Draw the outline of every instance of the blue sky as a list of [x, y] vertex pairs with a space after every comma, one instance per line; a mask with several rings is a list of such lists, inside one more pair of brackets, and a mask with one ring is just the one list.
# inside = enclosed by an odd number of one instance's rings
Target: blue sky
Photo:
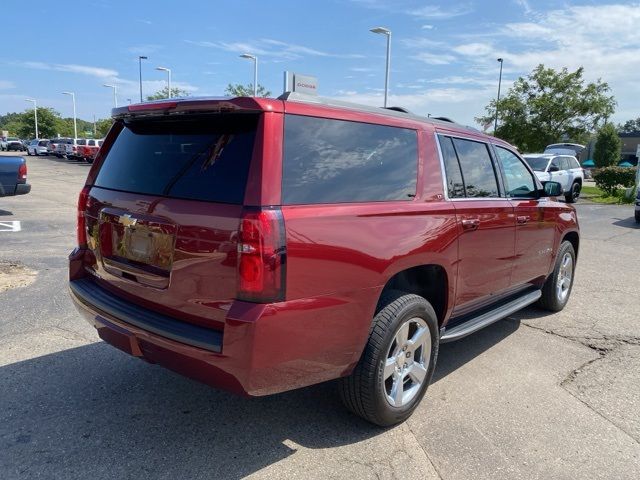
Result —
[[244, 52], [259, 56], [259, 81], [276, 96], [282, 92], [283, 70], [319, 76], [319, 94], [374, 105], [381, 105], [384, 81], [385, 37], [368, 32], [371, 27], [384, 26], [392, 31], [390, 105], [402, 105], [419, 114], [445, 115], [470, 125], [497, 91], [498, 57], [504, 57], [503, 88], [540, 63], [557, 68], [584, 66], [587, 79], [601, 78], [609, 83], [618, 102], [615, 122], [640, 116], [640, 5], [636, 2], [518, 0], [453, 2], [400, 0], [248, 1], [170, 1], [73, 0], [43, 1], [3, 0], [3, 18], [18, 20], [2, 22], [3, 52], [0, 56], [0, 113], [24, 110], [30, 106], [23, 98], [36, 97], [40, 106], [50, 106], [69, 117], [72, 111], [70, 98], [59, 93], [67, 89], [76, 93], [79, 118], [108, 117], [112, 103], [112, 91], [102, 84], [117, 83], [120, 103], [138, 99], [138, 54], [150, 57], [143, 64], [144, 92], [149, 93], [164, 87], [167, 75], [154, 69], [158, 65], [172, 68], [174, 85], [190, 91], [192, 95], [222, 95], [226, 84], [252, 81], [252, 62], [237, 57]]

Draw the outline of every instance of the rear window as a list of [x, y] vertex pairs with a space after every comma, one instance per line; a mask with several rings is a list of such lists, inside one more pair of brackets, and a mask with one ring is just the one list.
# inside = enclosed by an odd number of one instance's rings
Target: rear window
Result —
[[538, 171], [543, 172], [545, 171], [549, 162], [549, 157], [524, 157], [525, 160], [534, 171]]
[[415, 130], [365, 123], [292, 115], [288, 115], [285, 120], [284, 151], [282, 187], [282, 204], [348, 203], [352, 202], [410, 200], [415, 197], [417, 173], [417, 134]]
[[239, 204], [243, 202], [250, 161], [252, 157], [258, 114], [236, 114], [189, 118], [178, 120], [139, 120], [126, 123], [108, 152], [95, 181], [95, 186], [134, 193], [225, 203]]

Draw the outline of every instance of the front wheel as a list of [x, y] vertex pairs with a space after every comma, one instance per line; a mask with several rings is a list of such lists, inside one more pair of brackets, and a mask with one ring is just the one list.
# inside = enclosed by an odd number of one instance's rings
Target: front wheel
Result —
[[579, 183], [575, 181], [572, 185], [571, 190], [566, 194], [565, 195], [565, 199], [567, 203], [574, 203], [579, 197], [581, 191], [581, 187]]
[[575, 250], [570, 242], [565, 240], [561, 244], [556, 259], [554, 269], [547, 279], [542, 289], [542, 295], [538, 302], [538, 306], [547, 310], [556, 312], [562, 310], [567, 304], [572, 288], [573, 284], [576, 260]]
[[374, 318], [373, 325], [369, 338], [359, 362], [350, 376], [342, 379], [340, 389], [342, 400], [348, 409], [370, 422], [380, 426], [390, 426], [404, 421], [411, 415], [422, 399], [432, 378], [436, 363], [439, 343], [438, 322], [434, 309], [424, 298], [417, 295], [396, 292]]

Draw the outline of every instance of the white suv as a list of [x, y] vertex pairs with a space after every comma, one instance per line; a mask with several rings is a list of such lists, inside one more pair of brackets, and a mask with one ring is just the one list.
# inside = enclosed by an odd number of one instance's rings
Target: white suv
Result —
[[574, 203], [580, 194], [584, 179], [584, 173], [575, 156], [554, 154], [544, 153], [546, 154], [527, 154], [523, 156], [533, 170], [540, 181], [554, 181], [561, 184], [567, 203]]

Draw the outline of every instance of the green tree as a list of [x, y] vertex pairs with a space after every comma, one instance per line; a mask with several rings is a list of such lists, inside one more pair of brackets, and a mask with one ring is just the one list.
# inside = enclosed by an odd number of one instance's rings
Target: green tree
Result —
[[97, 138], [104, 138], [113, 124], [113, 122], [111, 118], [107, 118], [105, 119], [101, 119], [96, 122]]
[[[253, 84], [251, 83], [246, 85], [238, 84], [228, 84], [225, 90], [225, 94], [234, 97], [253, 96]], [[258, 84], [257, 93], [257, 97], [267, 97], [271, 96], [271, 92], [267, 90], [264, 86]]]
[[585, 85], [582, 67], [571, 73], [564, 67], [560, 72], [540, 64], [526, 77], [519, 77], [498, 104], [493, 99], [486, 108], [486, 116], [475, 118], [479, 124], [484, 125], [493, 121], [498, 106], [498, 128], [493, 134], [514, 144], [524, 151], [542, 151], [546, 145], [563, 140], [571, 140], [578, 143], [586, 142], [590, 132], [613, 113], [616, 103], [613, 97], [609, 95], [610, 89], [607, 83], [600, 80]]
[[618, 132], [623, 133], [631, 133], [640, 131], [640, 117], [636, 118], [637, 119], [628, 120], [623, 124], [618, 124], [617, 128]]
[[617, 131], [613, 124], [607, 122], [598, 132], [593, 155], [596, 167], [600, 168], [615, 165], [617, 164], [621, 156], [621, 149], [622, 143]]
[[[38, 119], [38, 131], [40, 138], [54, 138], [57, 133], [57, 129], [60, 119], [60, 114], [51, 108], [38, 107], [37, 111]], [[16, 134], [22, 138], [35, 138], [35, 121], [33, 108], [20, 115], [22, 116], [21, 127]]]
[[[169, 90], [167, 85], [164, 88], [151, 95], [147, 96], [145, 100], [150, 101], [159, 100], [168, 98], [168, 94]], [[188, 91], [179, 88], [175, 88], [171, 87], [171, 98], [186, 97], [191, 95]]]

